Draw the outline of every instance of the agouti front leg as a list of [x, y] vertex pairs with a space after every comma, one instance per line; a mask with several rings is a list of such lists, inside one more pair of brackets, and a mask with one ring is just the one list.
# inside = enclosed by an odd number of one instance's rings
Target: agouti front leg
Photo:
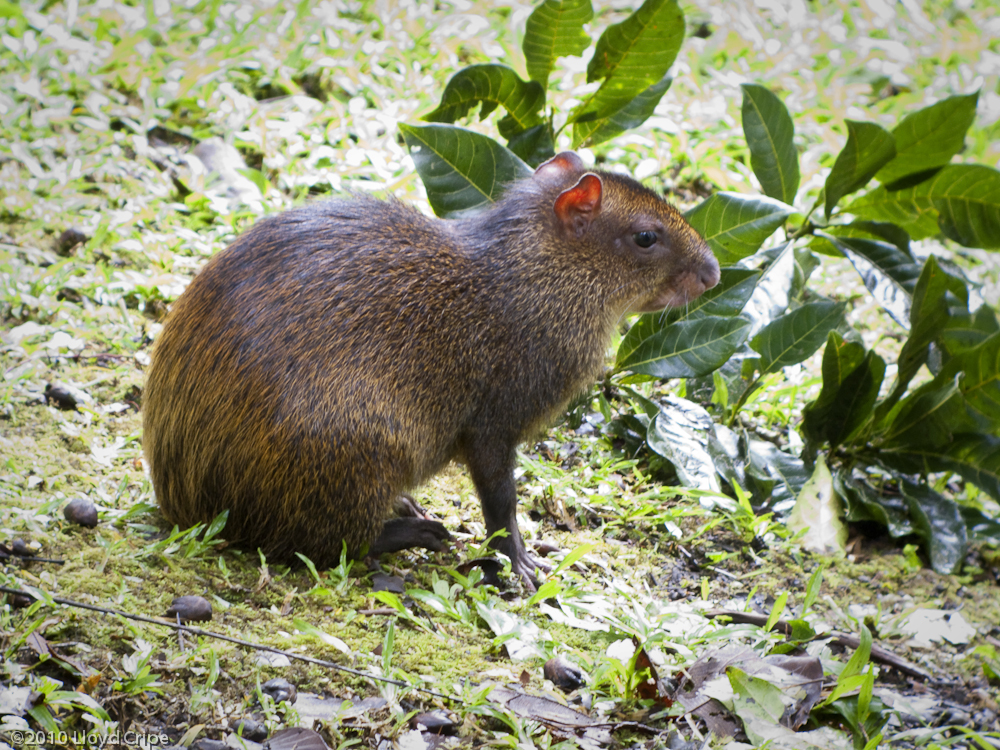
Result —
[[514, 450], [492, 448], [484, 449], [479, 445], [479, 450], [469, 451], [466, 456], [466, 462], [480, 499], [488, 537], [501, 529], [506, 530], [508, 536], [495, 538], [491, 547], [511, 558], [512, 572], [532, 588], [537, 590], [538, 582], [535, 576], [536, 569], [548, 571], [549, 567], [535, 559], [527, 552], [517, 524], [516, 513], [517, 497], [513, 475], [514, 461]]

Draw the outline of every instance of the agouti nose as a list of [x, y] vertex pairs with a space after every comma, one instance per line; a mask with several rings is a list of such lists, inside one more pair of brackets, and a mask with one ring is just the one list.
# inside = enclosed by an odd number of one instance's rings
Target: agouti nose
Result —
[[710, 258], [700, 269], [697, 274], [698, 280], [702, 286], [702, 292], [712, 288], [718, 284], [720, 279], [720, 268], [718, 262], [714, 256], [709, 256]]

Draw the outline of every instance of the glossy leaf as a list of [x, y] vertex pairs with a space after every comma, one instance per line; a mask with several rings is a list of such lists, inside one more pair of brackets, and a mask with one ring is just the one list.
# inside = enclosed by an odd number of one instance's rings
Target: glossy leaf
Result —
[[765, 87], [755, 84], [742, 84], [743, 95], [742, 114], [743, 129], [751, 155], [751, 166], [765, 194], [790, 205], [794, 203], [800, 179], [798, 155], [793, 142], [794, 128], [790, 114], [780, 99]]
[[960, 510], [967, 529], [968, 538], [971, 543], [985, 543], [995, 546], [1000, 546], [1000, 521], [986, 515], [980, 510], [961, 505]]
[[897, 495], [881, 495], [865, 482], [854, 479], [848, 472], [842, 470], [833, 476], [836, 490], [846, 501], [848, 510], [847, 520], [852, 522], [865, 521], [874, 521], [886, 527], [891, 535], [896, 538], [913, 533], [913, 527], [909, 517], [909, 509], [905, 500]]
[[975, 347], [955, 356], [944, 365], [938, 377], [943, 380], [949, 380], [962, 373], [960, 388], [965, 399], [966, 405], [981, 422], [981, 428], [985, 431], [996, 433], [1000, 431], [1000, 334], [994, 334]]
[[805, 549], [817, 554], [844, 556], [847, 537], [847, 527], [841, 520], [843, 502], [834, 490], [833, 478], [826, 464], [824, 456], [820, 454], [816, 460], [814, 470], [798, 495], [794, 506], [786, 522], [792, 532], [798, 534], [798, 542]]
[[691, 319], [697, 316], [733, 316], [741, 312], [754, 290], [757, 282], [761, 275], [760, 271], [738, 268], [721, 268], [720, 280], [717, 286], [705, 292], [699, 297], [682, 308], [674, 308], [668, 311], [672, 315], [676, 315], [678, 319]]
[[628, 358], [635, 349], [651, 336], [680, 320], [689, 320], [709, 316], [719, 316], [730, 317], [739, 314], [752, 292], [761, 272], [737, 268], [722, 268], [719, 284], [684, 307], [669, 309], [643, 315], [636, 320], [623, 338], [617, 353], [619, 360]]
[[885, 164], [892, 160], [896, 153], [894, 136], [878, 125], [873, 123], [845, 120], [848, 130], [848, 141], [838, 157], [825, 183], [825, 210], [827, 217], [842, 197], [864, 187]]
[[508, 114], [498, 124], [499, 134], [508, 139], [542, 123], [541, 111], [545, 103], [545, 92], [541, 85], [534, 81], [523, 81], [512, 68], [498, 64], [470, 65], [452, 76], [445, 89], [438, 107], [422, 119], [429, 122], [452, 123], [467, 115], [474, 106], [481, 103], [480, 119], [484, 119], [498, 106], [504, 107]]
[[882, 450], [918, 448], [935, 448], [951, 441], [955, 433], [976, 428], [965, 410], [964, 400], [955, 380], [935, 380], [925, 384], [903, 399], [889, 415], [882, 430], [881, 445]]
[[458, 127], [447, 125], [418, 126], [401, 124], [399, 126], [427, 192], [429, 202], [438, 216], [452, 216], [483, 207], [499, 199], [506, 185], [518, 178], [530, 176], [532, 172], [518, 157], [489, 137]]
[[965, 246], [988, 249], [1000, 249], [1000, 171], [987, 166], [958, 164], [944, 167], [931, 177], [914, 186], [892, 191], [880, 187], [852, 203], [846, 210], [864, 218], [897, 223], [918, 239], [942, 232], [949, 238]]
[[684, 16], [675, 0], [646, 0], [638, 9], [622, 22], [608, 27], [598, 41], [594, 55], [588, 66], [588, 82], [604, 80], [599, 89], [584, 100], [582, 104], [570, 114], [569, 121], [574, 127], [573, 146], [581, 144], [607, 120], [629, 106], [637, 96], [656, 84], [661, 83], [677, 55], [684, 35]]
[[910, 320], [911, 295], [921, 272], [921, 268], [912, 257], [900, 251], [895, 245], [881, 241], [847, 237], [840, 238], [824, 233], [818, 233], [847, 257], [858, 272], [865, 286], [877, 301], [895, 321], [905, 328], [909, 328]]
[[591, 146], [605, 142], [628, 130], [637, 127], [647, 120], [652, 114], [673, 80], [671, 76], [664, 76], [659, 82], [655, 83], [640, 93], [625, 106], [603, 118], [597, 118], [582, 122], [574, 124], [574, 143]]
[[647, 374], [662, 378], [685, 377], [695, 377], [708, 374], [728, 360], [746, 339], [750, 323], [743, 318], [717, 317], [713, 316], [675, 323], [655, 333], [644, 340], [629, 353], [619, 352], [616, 367], [618, 371], [629, 370], [635, 373]]
[[808, 358], [826, 341], [828, 333], [843, 323], [844, 303], [817, 302], [804, 305], [774, 320], [760, 331], [750, 342], [750, 346], [760, 354], [760, 369], [762, 373], [775, 372], [786, 366], [799, 363]]
[[590, 44], [590, 39], [582, 27], [593, 18], [593, 10], [590, 0], [544, 0], [527, 19], [522, 47], [529, 77], [546, 87], [557, 58], [564, 56], [576, 56], [582, 54]]
[[675, 396], [666, 397], [662, 411], [651, 421], [646, 439], [651, 449], [671, 462], [677, 471], [678, 478], [683, 485], [709, 491], [719, 492], [721, 488], [713, 460], [708, 450], [709, 438], [714, 428], [712, 419], [708, 412], [697, 404]]
[[[920, 265], [914, 258], [910, 249], [910, 238], [906, 232], [893, 224], [860, 220], [846, 225], [832, 225], [818, 235], [823, 236], [832, 235], [848, 245], [854, 252], [861, 255], [885, 274], [889, 276], [902, 286], [911, 295], [922, 270]], [[843, 254], [842, 248], [837, 249]]]
[[842, 225], [834, 225], [827, 228], [828, 232], [836, 236], [847, 237], [855, 237], [866, 239], [882, 240], [894, 245], [903, 254], [912, 258], [912, 253], [910, 249], [910, 237], [903, 229], [892, 223], [857, 220], [848, 224]]
[[912, 188], [890, 191], [883, 185], [875, 190], [871, 190], [849, 204], [844, 210], [861, 218], [896, 224], [905, 230], [912, 238], [917, 240], [932, 236], [939, 232], [937, 211], [930, 200], [916, 198]]
[[817, 443], [827, 441], [832, 449], [843, 442], [872, 417], [872, 409], [878, 396], [885, 371], [885, 363], [873, 350], [866, 353], [861, 343], [845, 342], [838, 332], [830, 331], [822, 362], [823, 386], [817, 399], [806, 406], [803, 412], [803, 431], [809, 439]]
[[956, 315], [949, 317], [941, 334], [941, 343], [949, 355], [956, 355], [980, 345], [988, 338], [1000, 331], [1000, 322], [997, 318], [996, 312], [984, 304], [972, 314]]
[[877, 173], [876, 178], [884, 184], [892, 183], [906, 176], [946, 164], [962, 149], [966, 132], [974, 120], [978, 96], [977, 92], [972, 94], [952, 96], [908, 115], [901, 120], [893, 131], [896, 147], [896, 156]]
[[508, 141], [507, 148], [532, 168], [536, 168], [555, 155], [554, 144], [551, 131], [548, 124], [542, 124], [531, 128], [512, 137]]
[[793, 248], [794, 270], [794, 274], [791, 292], [792, 298], [800, 298], [807, 287], [808, 281], [812, 273], [819, 267], [820, 262], [816, 255], [809, 250], [807, 246], [799, 245]]
[[957, 574], [967, 550], [966, 526], [956, 503], [924, 485], [919, 485], [903, 479], [899, 484], [904, 497], [907, 500], [915, 531], [925, 543], [932, 568], [941, 575]]
[[[747, 487], [745, 468], [746, 459], [742, 454], [746, 444], [742, 444], [735, 432], [722, 424], [714, 424], [713, 432], [709, 434], [708, 451], [712, 459], [718, 474], [733, 486]], [[722, 379], [720, 371], [716, 370], [713, 374], [713, 380]], [[692, 392], [691, 385], [695, 380], [688, 380], [688, 393]]]
[[910, 333], [897, 360], [897, 380], [892, 392], [878, 408], [876, 417], [879, 421], [895, 404], [905, 391], [908, 384], [927, 360], [930, 344], [940, 336], [954, 308], [959, 307], [959, 314], [967, 311], [968, 291], [963, 281], [943, 269], [933, 255], [925, 263], [914, 289], [910, 312]]
[[735, 193], [721, 192], [714, 194], [692, 209], [685, 213], [685, 218], [707, 241], [722, 266], [730, 265], [757, 252], [765, 240], [773, 234], [794, 211], [792, 207], [772, 199], [746, 196]]
[[765, 476], [775, 483], [766, 507], [778, 514], [790, 511], [796, 499], [811, 475], [810, 471], [802, 460], [777, 448], [772, 442], [750, 439], [749, 444], [750, 470], [760, 478]]
[[944, 168], [931, 179], [913, 188], [916, 197], [930, 199], [938, 213], [938, 224], [945, 236], [967, 247], [990, 249], [1000, 249], [1000, 171], [983, 165], [953, 165]]
[[902, 447], [880, 450], [878, 454], [879, 462], [893, 469], [911, 474], [952, 471], [975, 485], [994, 498], [1000, 498], [1000, 438], [976, 433], [959, 433], [945, 444], [929, 447]]
[[744, 307], [742, 314], [753, 322], [750, 335], [754, 335], [772, 321], [786, 311], [789, 305], [796, 276], [796, 261], [791, 242], [767, 252], [774, 255], [774, 259], [765, 269], [750, 298]]

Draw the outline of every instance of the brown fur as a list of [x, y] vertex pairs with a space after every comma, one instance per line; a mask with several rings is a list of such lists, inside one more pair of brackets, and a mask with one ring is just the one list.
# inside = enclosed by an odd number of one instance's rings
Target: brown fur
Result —
[[[362, 197], [318, 203], [262, 220], [209, 262], [175, 304], [157, 343], [145, 393], [144, 444], [158, 501], [167, 519], [184, 527], [209, 520], [228, 508], [227, 538], [282, 560], [300, 551], [321, 566], [337, 560], [343, 539], [354, 553], [377, 539], [397, 494], [420, 484], [455, 458], [466, 461], [481, 498], [488, 531], [506, 528], [511, 535], [496, 546], [513, 558], [516, 572], [529, 576], [535, 564], [525, 552], [516, 525], [512, 469], [516, 444], [551, 418], [601, 373], [612, 329], [626, 312], [684, 303], [718, 280], [718, 266], [705, 244], [672, 207], [631, 179], [601, 172], [601, 208], [582, 231], [552, 209], [557, 198], [583, 174], [575, 157], [513, 186], [505, 198], [480, 216], [451, 222], [428, 218], [402, 204]], [[670, 249], [651, 259], [638, 252], [630, 237], [651, 220], [663, 226]]]

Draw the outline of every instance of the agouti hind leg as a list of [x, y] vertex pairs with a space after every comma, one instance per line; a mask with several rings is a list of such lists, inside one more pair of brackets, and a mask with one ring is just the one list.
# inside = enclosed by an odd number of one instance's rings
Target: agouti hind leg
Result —
[[451, 539], [451, 535], [443, 524], [431, 519], [412, 517], [396, 517], [387, 520], [378, 538], [369, 545], [368, 556], [374, 556], [419, 547], [435, 551], [442, 549], [444, 541]]

